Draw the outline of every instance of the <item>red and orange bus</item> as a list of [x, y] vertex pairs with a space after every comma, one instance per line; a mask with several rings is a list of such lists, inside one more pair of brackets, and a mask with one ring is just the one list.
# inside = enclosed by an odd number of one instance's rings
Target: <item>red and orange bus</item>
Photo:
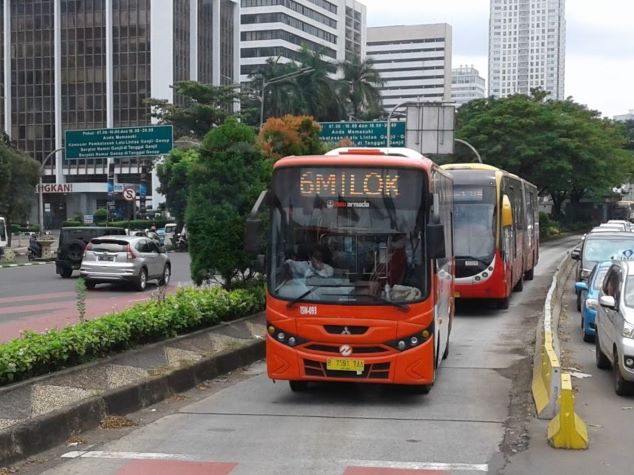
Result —
[[293, 391], [305, 389], [308, 382], [337, 381], [404, 384], [425, 394], [434, 382], [438, 365], [447, 354], [454, 311], [454, 282], [451, 217], [453, 193], [451, 176], [424, 156], [407, 149], [338, 149], [321, 156], [296, 156], [284, 158], [275, 163], [271, 188], [258, 200], [247, 223], [246, 249], [253, 251], [258, 247], [258, 214], [261, 203], [269, 204], [270, 214], [266, 265], [267, 285], [266, 315], [267, 321], [266, 363], [269, 377], [275, 380], [288, 380]]
[[522, 291], [524, 280], [531, 280], [539, 258], [539, 238], [538, 195], [536, 187], [522, 178], [490, 165], [471, 163], [442, 165], [442, 168], [451, 173], [454, 181], [454, 245], [456, 268], [455, 297], [466, 299], [493, 299], [499, 308], [508, 308], [510, 296], [513, 290]]

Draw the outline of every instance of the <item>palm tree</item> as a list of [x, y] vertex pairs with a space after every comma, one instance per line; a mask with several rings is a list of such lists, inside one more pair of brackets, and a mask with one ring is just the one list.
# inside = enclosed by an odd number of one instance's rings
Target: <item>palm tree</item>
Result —
[[351, 115], [355, 118], [363, 116], [364, 118], [371, 119], [375, 118], [382, 113], [382, 101], [379, 89], [384, 83], [379, 73], [374, 67], [374, 61], [370, 58], [363, 60], [355, 54], [350, 60], [338, 63], [343, 72], [343, 78], [340, 82], [340, 86], [339, 95], [344, 99], [349, 116]]
[[303, 99], [298, 90], [297, 84], [291, 79], [270, 84], [266, 89], [264, 97], [262, 95], [262, 84], [276, 78], [296, 71], [300, 68], [294, 63], [289, 63], [281, 62], [281, 56], [267, 58], [266, 63], [251, 75], [251, 85], [247, 88], [253, 91], [259, 91], [258, 100], [264, 100], [264, 120], [268, 117], [278, 117], [288, 113], [293, 113], [302, 106]]

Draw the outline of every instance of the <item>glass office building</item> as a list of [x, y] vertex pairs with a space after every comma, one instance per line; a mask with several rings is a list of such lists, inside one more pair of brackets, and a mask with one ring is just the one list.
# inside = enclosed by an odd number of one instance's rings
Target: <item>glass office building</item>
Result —
[[[48, 158], [44, 167], [44, 183], [67, 183], [69, 187], [46, 187], [50, 190], [63, 189], [64, 193], [44, 193], [44, 201], [48, 224], [59, 225], [64, 219], [79, 214], [90, 214], [106, 204], [108, 171], [114, 172], [114, 183], [139, 184], [148, 162], [143, 158], [63, 160], [63, 151], [52, 153], [64, 147], [64, 131], [91, 128], [125, 127], [151, 124], [150, 112], [144, 100], [151, 98], [178, 101], [171, 86], [177, 81], [192, 80], [215, 84], [239, 81], [239, 37], [240, 5], [238, 0], [1, 0], [0, 18], [0, 127], [19, 148], [41, 162]], [[157, 208], [162, 199], [154, 190], [159, 182], [152, 175], [147, 191], [148, 206]], [[118, 207], [125, 203], [115, 197]]]

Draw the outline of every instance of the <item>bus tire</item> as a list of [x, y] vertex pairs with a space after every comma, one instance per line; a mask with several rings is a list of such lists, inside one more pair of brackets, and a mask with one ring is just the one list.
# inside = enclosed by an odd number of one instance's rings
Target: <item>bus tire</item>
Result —
[[406, 385], [407, 389], [412, 393], [417, 394], [427, 394], [430, 392], [431, 388], [432, 385]]
[[513, 291], [516, 292], [521, 292], [523, 289], [524, 286], [523, 273], [520, 277], [520, 278], [516, 284], [513, 288]]
[[445, 360], [449, 355], [449, 341], [448, 339], [446, 346], [446, 347], [442, 356], [442, 359]]
[[292, 392], [302, 392], [306, 390], [308, 386], [308, 382], [306, 381], [289, 380], [289, 386]]
[[499, 309], [508, 309], [509, 307], [509, 297], [507, 297], [500, 299], [496, 300], [496, 307]]
[[524, 279], [528, 281], [529, 281], [533, 280], [534, 276], [534, 268], [529, 269], [531, 270], [526, 271], [526, 272], [524, 275]]

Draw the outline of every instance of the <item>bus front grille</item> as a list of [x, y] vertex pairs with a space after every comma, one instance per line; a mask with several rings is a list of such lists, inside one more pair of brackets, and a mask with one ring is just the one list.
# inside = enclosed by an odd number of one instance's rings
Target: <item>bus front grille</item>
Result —
[[389, 377], [390, 363], [380, 363], [366, 364], [362, 373], [360, 374], [353, 371], [335, 371], [326, 369], [326, 363], [307, 359], [304, 359], [304, 371], [306, 376], [336, 378], [378, 379], [388, 379]]
[[[352, 354], [368, 354], [387, 353], [391, 351], [384, 347], [380, 346], [352, 346]], [[308, 350], [321, 352], [326, 353], [340, 354], [340, 346], [320, 344], [310, 344], [304, 347], [304, 348]]]

